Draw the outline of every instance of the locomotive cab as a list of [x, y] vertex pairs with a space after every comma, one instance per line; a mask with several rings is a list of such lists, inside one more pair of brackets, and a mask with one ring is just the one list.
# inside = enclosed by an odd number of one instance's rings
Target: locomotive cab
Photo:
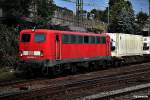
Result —
[[44, 53], [46, 52], [45, 48], [47, 47], [44, 45], [46, 42], [46, 38], [47, 34], [43, 32], [27, 31], [22, 31], [24, 32], [21, 32], [20, 36], [19, 49], [19, 53], [20, 51], [19, 56], [22, 60], [31, 59], [38, 59], [40, 60], [45, 59]]
[[[53, 46], [54, 40], [53, 36], [54, 38], [53, 32], [49, 32], [48, 30], [40, 29], [33, 30], [29, 29], [25, 30], [23, 30], [20, 32], [19, 45], [19, 61], [20, 59], [17, 69], [17, 73], [27, 73], [27, 75], [32, 73], [41, 73], [42, 70], [49, 65], [50, 61], [52, 60], [54, 55], [53, 54], [54, 44]], [[28, 75], [30, 76], [32, 75]]]

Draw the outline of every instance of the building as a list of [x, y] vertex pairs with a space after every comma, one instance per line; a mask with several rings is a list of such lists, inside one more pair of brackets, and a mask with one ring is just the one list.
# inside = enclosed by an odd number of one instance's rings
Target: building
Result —
[[78, 20], [78, 19], [74, 12], [73, 11], [66, 8], [58, 7], [57, 5], [56, 9], [57, 8], [54, 13], [53, 17], [52, 18], [52, 24], [56, 25], [69, 26], [76, 26], [88, 28], [96, 28], [94, 29], [99, 28], [101, 28], [101, 30], [106, 31], [107, 25], [106, 23], [99, 21], [98, 21], [91, 19], [87, 19], [87, 17], [83, 17], [83, 18], [82, 20]]
[[74, 19], [75, 15], [74, 15], [73, 11], [70, 10], [66, 8], [60, 7], [57, 6], [53, 16], [52, 19], [52, 24], [57, 25], [65, 25], [63, 26], [69, 25], [73, 25], [74, 21]]

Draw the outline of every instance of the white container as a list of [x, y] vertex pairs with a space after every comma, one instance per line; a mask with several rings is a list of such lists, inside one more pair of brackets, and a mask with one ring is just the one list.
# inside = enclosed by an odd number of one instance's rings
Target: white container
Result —
[[111, 38], [113, 50], [111, 51], [111, 55], [117, 57], [129, 56], [142, 55], [143, 53], [143, 37], [139, 35], [128, 34], [120, 33], [107, 33], [110, 37]]
[[150, 37], [143, 37], [143, 54], [150, 54]]

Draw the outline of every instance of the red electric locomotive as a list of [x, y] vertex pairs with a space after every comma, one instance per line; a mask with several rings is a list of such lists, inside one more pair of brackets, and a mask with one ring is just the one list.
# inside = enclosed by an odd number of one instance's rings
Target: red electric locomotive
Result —
[[103, 62], [104, 60], [109, 61], [107, 60], [111, 57], [110, 42], [110, 38], [108, 35], [104, 34], [85, 33], [81, 32], [60, 31], [56, 30], [38, 29], [34, 30], [28, 29], [20, 32], [19, 51], [20, 51], [19, 55], [20, 61], [21, 59], [20, 66], [21, 64], [20, 69], [21, 67], [25, 68], [21, 65], [25, 65], [27, 71], [27, 69], [31, 69], [33, 70], [38, 69], [42, 70], [42, 72], [46, 74], [50, 74], [49, 71], [57, 73], [66, 68], [74, 69], [76, 69], [72, 66], [78, 64], [83, 64], [83, 65], [88, 62], [97, 63]]

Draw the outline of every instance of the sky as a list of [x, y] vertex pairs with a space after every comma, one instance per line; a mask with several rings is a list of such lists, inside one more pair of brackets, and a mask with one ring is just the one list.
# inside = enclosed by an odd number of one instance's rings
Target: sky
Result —
[[[83, 9], [89, 11], [94, 8], [98, 9], [103, 10], [108, 6], [108, 1], [110, 0], [84, 0], [85, 5], [86, 4], [90, 4], [95, 6], [88, 6], [84, 5]], [[131, 1], [131, 2], [133, 6], [133, 10], [134, 9], [136, 15], [139, 11], [143, 10], [142, 11], [148, 14], [149, 10], [149, 5], [148, 0], [128, 0]], [[75, 3], [72, 3], [61, 0], [54, 0], [55, 4], [62, 7], [65, 7], [74, 11], [75, 13]], [[77, 0], [73, 0], [71, 1], [75, 1]]]

